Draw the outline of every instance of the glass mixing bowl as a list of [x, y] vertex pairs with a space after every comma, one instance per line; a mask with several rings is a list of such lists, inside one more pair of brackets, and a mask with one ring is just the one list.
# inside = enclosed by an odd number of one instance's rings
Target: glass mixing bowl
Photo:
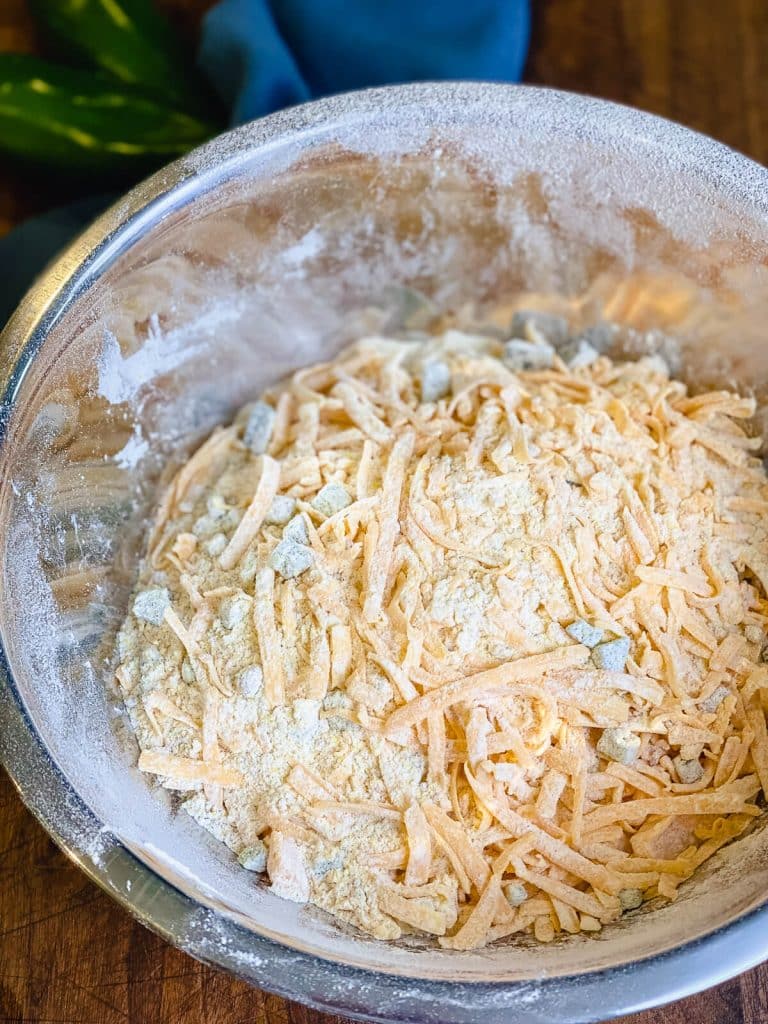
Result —
[[716, 857], [671, 905], [641, 912], [593, 937], [570, 936], [544, 947], [518, 940], [470, 953], [446, 952], [424, 942], [381, 944], [274, 896], [134, 767], [137, 750], [123, 721], [110, 678], [110, 644], [127, 604], [148, 515], [164, 477], [216, 423], [289, 369], [325, 357], [359, 332], [400, 323], [416, 288], [454, 321], [496, 318], [522, 293], [528, 305], [547, 303], [582, 323], [606, 317], [655, 336], [675, 335], [680, 371], [692, 383], [735, 386], [764, 400], [768, 391], [768, 172], [716, 143], [663, 120], [599, 101], [539, 89], [482, 84], [426, 84], [342, 96], [286, 111], [229, 133], [140, 185], [79, 238], [39, 279], [2, 335], [0, 431], [0, 626], [4, 656], [0, 686], [0, 742], [5, 763], [31, 809], [79, 865], [138, 918], [190, 953], [282, 994], [340, 1013], [389, 1021], [540, 1022], [595, 1020], [683, 996], [741, 971], [768, 956], [768, 840], [760, 827]]

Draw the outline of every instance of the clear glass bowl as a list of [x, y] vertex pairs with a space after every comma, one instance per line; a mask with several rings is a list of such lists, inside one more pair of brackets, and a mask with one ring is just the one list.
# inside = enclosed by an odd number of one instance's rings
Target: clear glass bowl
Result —
[[127, 605], [147, 520], [165, 474], [218, 422], [289, 369], [326, 356], [355, 335], [402, 319], [405, 286], [425, 293], [439, 312], [456, 321], [504, 320], [514, 299], [555, 308], [584, 323], [604, 317], [678, 339], [680, 372], [694, 384], [735, 386], [764, 400], [768, 390], [768, 172], [706, 138], [653, 117], [595, 100], [544, 90], [488, 84], [428, 84], [346, 95], [290, 110], [227, 134], [140, 185], [75, 242], [38, 280], [2, 336], [0, 437], [0, 625], [4, 654], [0, 698], [2, 756], [29, 806], [80, 865], [140, 919], [189, 952], [276, 991], [330, 1010], [382, 1020], [532, 1022], [595, 1020], [685, 995], [745, 969], [768, 955], [765, 896], [768, 891], [768, 843], [761, 828], [727, 849], [682, 890], [678, 903], [634, 915], [596, 937], [570, 936], [545, 947], [514, 940], [473, 953], [444, 952], [423, 941], [385, 945], [341, 927], [320, 913], [276, 899], [134, 767], [136, 751], [111, 690], [110, 644]]

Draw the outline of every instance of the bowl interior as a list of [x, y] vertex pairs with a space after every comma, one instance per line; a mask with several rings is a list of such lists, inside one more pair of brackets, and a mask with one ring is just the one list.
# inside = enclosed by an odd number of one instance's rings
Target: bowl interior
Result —
[[15, 683], [30, 719], [62, 772], [101, 822], [162, 877], [195, 898], [280, 942], [333, 960], [410, 977], [501, 981], [593, 971], [644, 957], [701, 936], [759, 905], [768, 889], [768, 834], [759, 829], [720, 854], [681, 894], [677, 905], [643, 912], [591, 939], [576, 936], [542, 947], [519, 941], [468, 954], [445, 953], [425, 943], [380, 944], [275, 897], [132, 766], [137, 752], [112, 693], [110, 644], [125, 609], [141, 552], [144, 526], [165, 476], [214, 425], [288, 370], [324, 358], [357, 335], [402, 327], [407, 286], [425, 294], [448, 323], [505, 325], [513, 302], [553, 308], [584, 324], [605, 317], [655, 335], [679, 360], [680, 373], [694, 385], [735, 387], [758, 396], [762, 423], [768, 386], [768, 270], [768, 215], [761, 198], [768, 176], [749, 162], [685, 130], [620, 108], [537, 90], [445, 86], [336, 99], [232, 134], [152, 181], [101, 222], [48, 280], [45, 310], [38, 290], [5, 333], [9, 361], [24, 350], [9, 383], [7, 431], [0, 455], [1, 633]]

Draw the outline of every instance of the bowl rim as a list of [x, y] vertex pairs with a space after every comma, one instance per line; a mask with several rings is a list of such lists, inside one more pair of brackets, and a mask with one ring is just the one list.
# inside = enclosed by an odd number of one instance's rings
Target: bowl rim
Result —
[[[52, 759], [26, 710], [0, 636], [0, 758], [25, 804], [70, 859], [139, 921], [199, 960], [224, 968], [255, 985], [326, 1011], [376, 1021], [439, 1020], [445, 1024], [470, 1024], [481, 1012], [491, 1024], [508, 1020], [511, 1011], [522, 1024], [543, 1024], [563, 1019], [583, 1023], [637, 1011], [685, 997], [747, 970], [768, 957], [768, 906], [761, 906], [693, 941], [643, 959], [589, 973], [512, 982], [466, 982], [432, 981], [351, 967], [279, 944], [194, 901], [154, 872], [105, 829]], [[227, 132], [140, 183], [85, 230], [41, 273], [0, 335], [0, 449], [3, 445], [22, 381], [50, 331], [80, 296], [149, 228], [202, 193], [210, 193], [265, 150], [320, 133], [328, 135], [339, 123], [363, 123], [374, 109], [389, 108], [397, 117], [410, 105], [456, 111], [471, 103], [487, 108], [546, 111], [575, 127], [599, 124], [602, 139], [631, 130], [634, 143], [661, 150], [717, 187], [749, 203], [768, 220], [768, 169], [710, 138], [667, 120], [604, 100], [539, 87], [479, 82], [443, 82], [384, 87], [322, 99], [284, 110]]]

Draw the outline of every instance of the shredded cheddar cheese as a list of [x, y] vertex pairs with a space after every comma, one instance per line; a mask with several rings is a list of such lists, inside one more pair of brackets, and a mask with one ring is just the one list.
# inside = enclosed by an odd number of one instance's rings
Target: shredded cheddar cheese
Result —
[[704, 861], [751, 826], [768, 791], [768, 668], [761, 662], [768, 618], [768, 481], [747, 428], [755, 403], [724, 391], [693, 395], [654, 359], [618, 363], [594, 353], [571, 370], [566, 352], [523, 316], [526, 336], [509, 344], [453, 331], [420, 343], [379, 338], [361, 340], [331, 362], [305, 369], [261, 397], [256, 445], [253, 407], [210, 438], [179, 472], [160, 504], [132, 613], [121, 630], [116, 677], [142, 748], [138, 767], [180, 793], [186, 810], [249, 863], [264, 863], [275, 893], [309, 902], [383, 940], [422, 931], [448, 950], [470, 950], [524, 931], [545, 943], [560, 934], [593, 933], [653, 898], [669, 900]]

